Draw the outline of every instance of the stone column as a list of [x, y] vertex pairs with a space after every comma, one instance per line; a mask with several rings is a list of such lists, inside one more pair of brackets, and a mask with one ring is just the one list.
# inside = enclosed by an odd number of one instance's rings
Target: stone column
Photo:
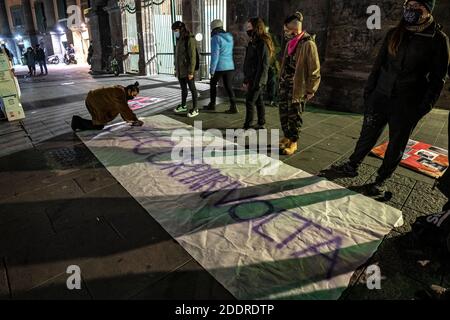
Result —
[[30, 37], [30, 41], [32, 45], [34, 45], [38, 43], [37, 33], [34, 26], [34, 22], [32, 10], [31, 5], [31, 0], [22, 0], [22, 5], [24, 16], [25, 29], [25, 33]]
[[[110, 49], [113, 56], [115, 54], [117, 59], [120, 61], [123, 55], [123, 41], [122, 22], [121, 11], [118, 5], [116, 0], [109, 0], [107, 7], [104, 8], [108, 14], [109, 18], [109, 24], [111, 39], [111, 45], [114, 47]], [[123, 64], [119, 63], [120, 72], [123, 72]]]
[[107, 58], [111, 53], [111, 34], [108, 13], [102, 9], [107, 5], [103, 0], [95, 0], [92, 4], [92, 8], [87, 16], [89, 18], [88, 27], [90, 31], [94, 51], [92, 61], [92, 73], [101, 73], [106, 69]]

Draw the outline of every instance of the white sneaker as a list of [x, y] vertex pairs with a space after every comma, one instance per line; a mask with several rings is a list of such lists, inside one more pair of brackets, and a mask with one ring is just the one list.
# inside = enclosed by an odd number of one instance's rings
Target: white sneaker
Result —
[[199, 115], [199, 111], [196, 109], [194, 110], [193, 110], [187, 113], [187, 117], [190, 118], [191, 118], [195, 117]]
[[177, 106], [173, 111], [176, 113], [182, 113], [187, 112], [187, 106], [182, 106], [181, 104]]

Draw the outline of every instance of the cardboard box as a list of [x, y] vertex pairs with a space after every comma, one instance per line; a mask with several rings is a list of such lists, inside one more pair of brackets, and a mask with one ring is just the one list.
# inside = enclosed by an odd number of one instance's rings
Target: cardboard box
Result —
[[13, 79], [10, 80], [0, 81], [0, 97], [3, 97], [15, 95], [19, 96], [19, 94], [17, 88], [16, 81]]
[[0, 55], [0, 71], [10, 70], [12, 67], [11, 63], [8, 57], [5, 53], [1, 52]]
[[8, 121], [12, 121], [21, 119], [25, 118], [24, 110], [23, 109], [19, 99], [17, 96], [8, 96], [10, 97], [6, 97], [0, 98], [0, 106], [5, 116], [7, 117]]
[[8, 70], [3, 70], [5, 71], [0, 71], [0, 81], [2, 81], [13, 80], [15, 77], [12, 71]]

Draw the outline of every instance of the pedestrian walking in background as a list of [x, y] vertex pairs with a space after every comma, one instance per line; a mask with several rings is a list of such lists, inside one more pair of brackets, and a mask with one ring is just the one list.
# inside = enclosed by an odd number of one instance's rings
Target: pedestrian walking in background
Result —
[[215, 110], [217, 93], [217, 84], [221, 78], [228, 96], [230, 104], [229, 110], [225, 112], [230, 114], [238, 113], [235, 95], [232, 85], [233, 76], [235, 67], [233, 57], [234, 40], [232, 34], [225, 31], [223, 27], [223, 20], [215, 20], [211, 22], [211, 53], [210, 72], [211, 76], [210, 85], [210, 103], [203, 109], [208, 110]]
[[417, 124], [435, 105], [444, 87], [449, 63], [449, 40], [439, 24], [435, 22], [432, 14], [435, 4], [435, 0], [426, 0], [416, 1], [406, 0], [404, 6], [403, 17], [398, 25], [387, 33], [369, 77], [364, 91], [365, 107], [365, 115], [361, 133], [354, 152], [346, 163], [332, 168], [348, 176], [357, 176], [359, 166], [365, 157], [375, 145], [385, 127], [389, 124], [389, 142], [382, 165], [379, 169], [375, 182], [367, 185], [366, 195], [375, 196], [385, 193], [383, 189], [385, 182], [394, 172], [401, 160], [411, 134]]
[[46, 57], [45, 52], [43, 48], [42, 49], [38, 43], [36, 46], [35, 53], [36, 51], [36, 61], [38, 62], [40, 69], [40, 75], [43, 75], [45, 69], [45, 75], [49, 74], [48, 73], [46, 62]]
[[35, 76], [36, 74], [36, 55], [34, 50], [32, 47], [28, 47], [27, 50], [24, 55], [29, 72], [28, 75], [31, 76]]
[[281, 68], [279, 92], [279, 107], [280, 121], [284, 136], [280, 141], [280, 153], [287, 155], [291, 155], [297, 151], [300, 133], [303, 123], [302, 114], [305, 109], [306, 102], [312, 99], [319, 87], [321, 79], [320, 70], [320, 64], [317, 47], [313, 36], [303, 30], [303, 16], [301, 12], [297, 12], [285, 19], [284, 26], [285, 37], [287, 41], [283, 56]]
[[139, 120], [130, 108], [127, 101], [134, 99], [139, 92], [139, 83], [135, 82], [134, 84], [126, 86], [118, 86], [108, 87], [92, 90], [88, 94], [85, 103], [88, 110], [92, 117], [92, 120], [87, 120], [75, 115], [72, 119], [71, 126], [73, 131], [84, 130], [102, 130], [106, 124], [112, 121], [120, 114], [123, 119], [135, 126], [142, 126], [143, 122]]
[[[246, 99], [246, 115], [244, 125], [244, 131], [252, 128], [259, 129], [263, 129], [265, 124], [265, 107], [263, 98], [268, 77], [268, 72], [271, 58], [274, 54], [274, 46], [271, 38], [266, 32], [265, 24], [261, 18], [256, 17], [248, 20], [246, 28], [248, 35], [250, 39], [247, 46], [244, 64], [244, 89], [247, 90]], [[258, 123], [253, 127], [255, 107], [257, 111]]]
[[[175, 74], [179, 81], [181, 88], [182, 98], [181, 104], [177, 106], [174, 110], [175, 113], [187, 113], [188, 118], [196, 117], [199, 113], [197, 106], [198, 97], [195, 82], [195, 71], [199, 69], [199, 57], [196, 45], [196, 40], [190, 31], [186, 27], [184, 23], [180, 21], [175, 21], [172, 26], [172, 30], [176, 38], [175, 61]], [[188, 86], [192, 96], [192, 106], [188, 108], [187, 104]]]

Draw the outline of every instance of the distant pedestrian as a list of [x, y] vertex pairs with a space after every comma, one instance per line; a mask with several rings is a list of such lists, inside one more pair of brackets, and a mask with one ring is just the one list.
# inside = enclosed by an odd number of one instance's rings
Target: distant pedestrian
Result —
[[92, 59], [94, 51], [93, 44], [93, 43], [91, 40], [88, 50], [87, 63], [90, 65], [92, 65]]
[[[181, 104], [177, 106], [174, 110], [175, 113], [183, 113], [187, 112], [187, 117], [191, 118], [196, 117], [199, 113], [197, 106], [198, 97], [195, 82], [195, 71], [198, 70], [199, 62], [199, 58], [195, 39], [191, 32], [187, 29], [184, 23], [180, 21], [176, 21], [172, 26], [172, 30], [176, 38], [175, 67], [175, 74], [179, 81], [182, 92], [182, 99]], [[188, 108], [187, 104], [188, 86], [192, 96], [192, 107]]]
[[36, 46], [35, 53], [36, 51], [36, 59], [39, 65], [40, 69], [40, 75], [43, 75], [45, 69], [45, 75], [49, 74], [48, 73], [46, 62], [46, 57], [45, 52], [43, 48], [42, 49], [38, 43]]
[[34, 50], [32, 47], [28, 47], [27, 50], [24, 55], [29, 72], [28, 75], [31, 76], [35, 76], [36, 74], [36, 55]]
[[229, 109], [226, 113], [238, 113], [236, 105], [236, 100], [234, 91], [232, 87], [233, 75], [235, 67], [233, 57], [233, 52], [234, 42], [232, 34], [227, 32], [223, 28], [223, 21], [218, 19], [211, 22], [211, 55], [210, 72], [211, 76], [210, 85], [210, 103], [204, 108], [207, 110], [215, 110], [216, 105], [217, 85], [221, 78], [229, 99], [230, 105]]
[[[247, 25], [247, 34], [250, 39], [247, 46], [243, 69], [244, 69], [244, 88], [247, 92], [246, 97], [246, 115], [243, 129], [247, 130], [251, 128], [259, 129], [263, 129], [265, 125], [265, 107], [263, 98], [268, 78], [268, 72], [271, 58], [274, 54], [274, 46], [271, 38], [266, 32], [265, 24], [261, 18], [256, 17], [248, 20]], [[257, 111], [258, 124], [253, 127], [255, 107]]]
[[97, 89], [89, 92], [85, 101], [86, 106], [93, 119], [91, 120], [84, 119], [78, 116], [73, 116], [71, 124], [73, 131], [81, 130], [102, 130], [106, 124], [112, 121], [120, 114], [124, 121], [130, 122], [134, 126], [142, 126], [143, 122], [139, 120], [130, 108], [127, 101], [134, 99], [139, 92], [139, 83], [135, 82], [134, 84], [126, 86], [116, 86]]

